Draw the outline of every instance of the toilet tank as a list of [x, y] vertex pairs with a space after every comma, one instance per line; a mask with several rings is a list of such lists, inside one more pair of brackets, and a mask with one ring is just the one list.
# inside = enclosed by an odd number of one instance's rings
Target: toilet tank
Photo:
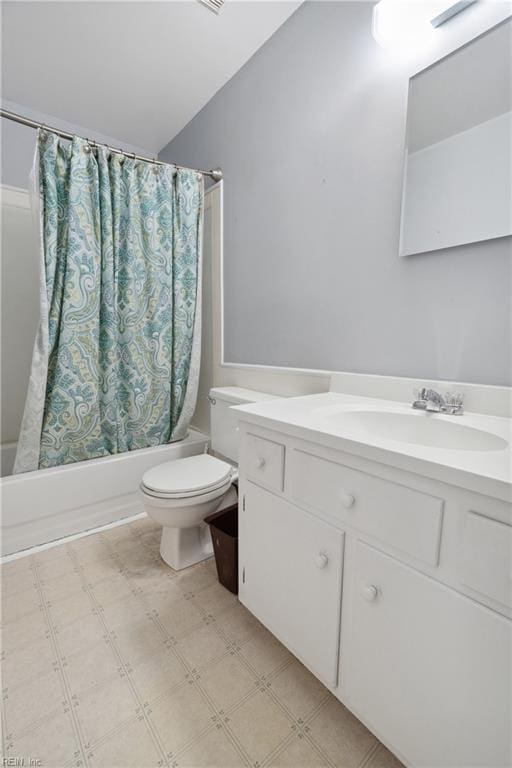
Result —
[[278, 396], [233, 386], [212, 388], [210, 392], [210, 409], [211, 443], [212, 450], [233, 462], [238, 463], [238, 428], [239, 414], [235, 411], [231, 410], [231, 406], [278, 399]]

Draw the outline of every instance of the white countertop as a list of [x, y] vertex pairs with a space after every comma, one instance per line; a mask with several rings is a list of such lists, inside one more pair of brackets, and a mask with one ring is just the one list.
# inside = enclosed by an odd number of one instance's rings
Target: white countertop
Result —
[[[505, 501], [512, 499], [512, 419], [473, 413], [453, 416], [412, 410], [411, 404], [331, 392], [320, 394], [281, 399], [234, 407], [240, 414], [241, 421], [245, 421], [349, 453], [455, 485]], [[415, 414], [416, 418], [440, 420], [483, 431], [504, 439], [509, 444], [501, 450], [470, 450], [462, 448], [443, 448], [422, 445], [384, 437], [343, 422], [343, 415], [357, 411], [388, 412], [399, 414]]]

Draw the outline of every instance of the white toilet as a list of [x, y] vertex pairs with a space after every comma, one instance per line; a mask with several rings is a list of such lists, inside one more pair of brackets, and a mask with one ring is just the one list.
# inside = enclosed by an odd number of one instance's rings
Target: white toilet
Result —
[[209, 529], [203, 518], [216, 511], [237, 503], [237, 494], [232, 482], [237, 478], [238, 444], [238, 416], [230, 406], [246, 403], [275, 399], [276, 396], [236, 387], [213, 388], [209, 395], [210, 405], [211, 449], [223, 458], [205, 454], [183, 458], [157, 465], [144, 474], [141, 484], [145, 512], [158, 523], [163, 526], [160, 550], [163, 560], [175, 570], [180, 570], [211, 556], [212, 550]]

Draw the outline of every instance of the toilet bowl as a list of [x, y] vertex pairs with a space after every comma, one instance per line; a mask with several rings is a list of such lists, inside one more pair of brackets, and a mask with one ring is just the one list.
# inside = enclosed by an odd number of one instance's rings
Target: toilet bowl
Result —
[[206, 454], [198, 455], [164, 463], [150, 469], [144, 475], [140, 486], [146, 513], [162, 526], [160, 552], [163, 560], [175, 570], [181, 570], [212, 555], [212, 545], [208, 526], [204, 522], [204, 518], [216, 511], [237, 503], [237, 493], [232, 483], [237, 478], [238, 446], [238, 414], [231, 408], [237, 405], [275, 399], [277, 396], [237, 387], [220, 387], [211, 389], [208, 398], [210, 405], [211, 449], [228, 461]]
[[236, 474], [233, 465], [207, 454], [203, 454], [164, 463], [150, 469], [143, 476], [140, 488], [143, 496], [144, 508], [149, 517], [162, 526], [160, 553], [164, 561], [175, 570], [180, 570], [212, 556], [212, 545], [208, 526], [204, 522], [204, 518], [218, 509], [237, 503], [237, 493], [232, 484]]

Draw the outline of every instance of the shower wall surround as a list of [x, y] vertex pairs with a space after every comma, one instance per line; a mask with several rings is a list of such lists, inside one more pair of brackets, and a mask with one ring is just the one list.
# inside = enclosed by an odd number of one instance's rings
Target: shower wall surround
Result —
[[[408, 78], [430, 62], [400, 58], [392, 51], [381, 49], [371, 36], [372, 2], [306, 2], [159, 155], [163, 160], [175, 158], [197, 167], [222, 166], [224, 173], [224, 279], [225, 361], [230, 363], [284, 366], [503, 385], [511, 383], [510, 283], [511, 279], [510, 237], [399, 260], [398, 247]], [[439, 33], [444, 39], [465, 22], [463, 13]]]

